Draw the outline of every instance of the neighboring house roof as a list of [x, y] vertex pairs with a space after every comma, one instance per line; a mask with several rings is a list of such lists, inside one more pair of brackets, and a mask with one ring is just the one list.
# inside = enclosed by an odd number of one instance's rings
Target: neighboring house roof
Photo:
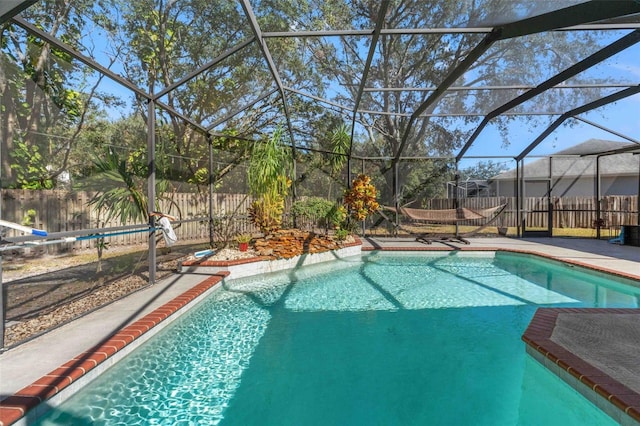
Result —
[[[603, 152], [624, 148], [630, 146], [638, 146], [640, 150], [640, 145], [632, 143], [626, 143], [596, 139], [591, 139], [550, 155], [553, 167], [553, 177], [595, 176], [596, 156], [580, 157], [582, 155], [597, 154]], [[600, 162], [600, 176], [609, 176], [637, 175], [639, 171], [640, 156], [630, 153], [602, 156]], [[544, 158], [525, 164], [524, 169], [526, 178], [536, 177], [545, 178], [549, 176], [549, 158]], [[516, 170], [512, 169], [494, 177], [489, 180], [513, 180], [516, 176]]]

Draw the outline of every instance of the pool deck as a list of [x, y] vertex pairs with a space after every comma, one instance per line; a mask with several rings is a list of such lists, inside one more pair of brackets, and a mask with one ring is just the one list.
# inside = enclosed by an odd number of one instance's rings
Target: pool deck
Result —
[[[133, 341], [142, 340], [146, 332], [178, 311], [187, 309], [207, 294], [224, 276], [195, 273], [183, 273], [174, 275], [154, 285], [0, 354], [0, 422], [0, 426], [24, 422], [23, 413], [38, 406], [41, 401], [52, 398], [62, 389], [72, 385], [79, 377], [101, 365], [105, 369], [114, 362], [121, 351]], [[584, 394], [621, 424], [640, 424], [640, 309], [615, 310], [542, 308], [537, 313], [523, 337], [529, 353]], [[366, 238], [362, 240], [362, 250], [505, 250], [537, 254], [634, 279], [640, 280], [640, 248], [613, 244], [600, 240], [549, 238], [521, 239], [496, 237], [469, 239], [470, 244], [439, 242], [428, 244], [405, 238]], [[590, 347], [592, 335], [605, 335], [607, 339], [598, 341], [598, 348]], [[53, 374], [59, 370], [65, 374]]]

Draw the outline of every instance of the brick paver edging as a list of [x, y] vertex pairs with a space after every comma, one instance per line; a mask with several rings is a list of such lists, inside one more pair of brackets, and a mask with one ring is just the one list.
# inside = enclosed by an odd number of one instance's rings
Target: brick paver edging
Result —
[[[230, 260], [210, 260], [206, 257], [202, 259], [192, 259], [181, 262], [181, 266], [211, 266], [226, 267], [252, 263], [256, 262], [278, 260], [268, 256], [256, 256], [254, 257]], [[361, 240], [356, 236], [354, 236], [354, 242], [346, 243], [341, 245], [340, 248], [344, 248], [353, 247], [361, 245]]]
[[222, 281], [227, 274], [219, 273], [209, 277], [189, 290], [131, 324], [121, 329], [99, 344], [80, 354], [26, 387], [0, 402], [0, 426], [10, 425], [22, 419], [44, 402], [59, 394], [63, 390], [75, 384], [90, 372], [146, 334], [172, 315], [197, 299]]
[[586, 308], [539, 308], [522, 337], [529, 348], [535, 350], [545, 358], [548, 362], [569, 374], [585, 387], [591, 390], [637, 422], [640, 422], [640, 394], [605, 373], [563, 347], [551, 340], [558, 315], [562, 313], [576, 313], [591, 314], [595, 313], [636, 315], [640, 320], [640, 309]]

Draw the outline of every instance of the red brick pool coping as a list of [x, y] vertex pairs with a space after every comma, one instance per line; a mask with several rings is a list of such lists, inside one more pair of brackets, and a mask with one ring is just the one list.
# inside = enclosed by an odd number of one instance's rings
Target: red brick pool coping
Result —
[[223, 280], [227, 273], [221, 272], [206, 279], [172, 300], [131, 324], [118, 331], [97, 345], [80, 354], [14, 394], [0, 402], [0, 426], [5, 426], [13, 424], [22, 418], [31, 410], [43, 402], [51, 398], [72, 384], [156, 326]]
[[555, 328], [558, 315], [564, 313], [591, 314], [596, 313], [636, 315], [640, 321], [640, 309], [566, 308], [542, 308], [537, 310], [531, 322], [522, 337], [523, 341], [531, 348], [537, 351], [548, 360], [572, 376], [589, 389], [609, 402], [636, 421], [640, 423], [640, 394], [626, 386], [560, 345], [552, 341], [551, 337]]
[[[228, 272], [218, 272], [147, 315], [113, 334], [103, 342], [84, 352], [4, 400], [0, 401], [0, 426], [8, 426], [23, 418], [28, 412], [60, 392], [137, 339], [220, 282], [227, 276]], [[545, 308], [538, 311], [522, 338], [525, 342], [556, 363], [574, 376], [581, 372], [578, 378], [635, 420], [640, 422], [640, 395], [611, 378], [550, 340], [557, 314], [561, 312], [582, 312], [578, 309]], [[438, 246], [420, 247], [385, 246], [383, 247], [362, 247], [363, 251], [489, 251], [494, 252], [499, 251], [535, 255], [635, 280], [640, 280], [640, 276], [633, 275], [594, 266], [586, 263], [559, 258], [535, 251], [485, 247], [442, 247]], [[209, 266], [232, 266], [268, 260], [262, 257], [225, 261], [214, 261], [206, 260], [194, 262], [190, 265]], [[640, 310], [618, 309], [601, 309], [609, 313], [634, 311], [640, 315]], [[358, 240], [348, 247], [362, 244]], [[604, 378], [599, 382], [592, 379]], [[561, 353], [561, 357], [554, 354]]]
[[[526, 344], [578, 380], [591, 390], [637, 422], [640, 422], [640, 394], [621, 383], [566, 349], [551, 340], [551, 336], [554, 330], [558, 313], [600, 313], [637, 315], [640, 322], [640, 309], [586, 308], [540, 308], [536, 312], [530, 324], [521, 338]], [[385, 247], [379, 250], [391, 251], [487, 251], [517, 253], [537, 256], [624, 278], [640, 281], [640, 276], [626, 273], [570, 259], [561, 258], [533, 250], [523, 250], [485, 247], [477, 248], [464, 246], [460, 247], [443, 247], [439, 246], [429, 247]], [[362, 251], [372, 251], [379, 248], [363, 247]]]
[[[252, 257], [230, 260], [210, 260], [206, 258], [198, 259], [192, 259], [182, 262], [182, 266], [207, 266], [226, 267], [265, 261], [269, 261], [276, 260], [272, 257], [266, 256], [256, 256]], [[345, 248], [359, 246], [361, 245], [361, 239], [354, 237], [355, 242], [346, 243], [341, 245], [340, 248]]]

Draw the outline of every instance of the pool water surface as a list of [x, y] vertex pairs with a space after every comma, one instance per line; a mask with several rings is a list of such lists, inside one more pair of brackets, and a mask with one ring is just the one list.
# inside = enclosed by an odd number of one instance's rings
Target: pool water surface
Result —
[[228, 281], [220, 289], [60, 406], [47, 413], [38, 424], [221, 425], [367, 425], [462, 424], [485, 425], [607, 425], [616, 423], [582, 396], [527, 355], [521, 337], [537, 307], [638, 307], [640, 290], [618, 279], [526, 255], [503, 253], [375, 253], [273, 274]]

